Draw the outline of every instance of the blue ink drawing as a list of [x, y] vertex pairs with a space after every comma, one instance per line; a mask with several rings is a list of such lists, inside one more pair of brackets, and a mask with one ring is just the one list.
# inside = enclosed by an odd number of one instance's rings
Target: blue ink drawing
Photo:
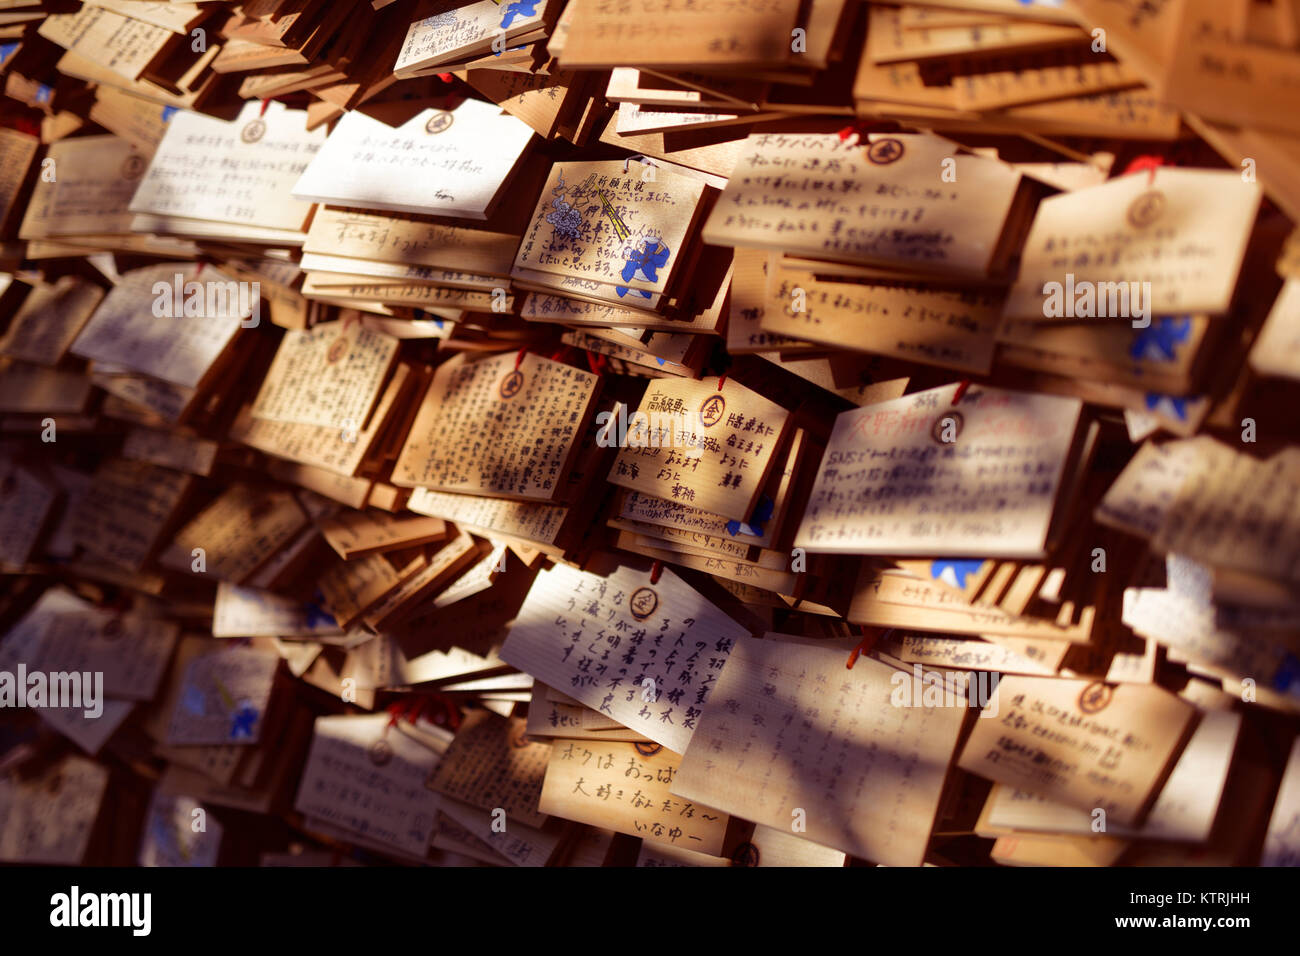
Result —
[[206, 698], [202, 691], [195, 685], [189, 684], [185, 688], [182, 694], [182, 705], [188, 713], [201, 716], [206, 713]]
[[983, 564], [983, 560], [957, 560], [946, 559], [931, 561], [931, 575], [933, 579], [941, 580], [954, 587], [964, 590], [970, 575], [976, 573]]
[[1275, 690], [1295, 696], [1300, 694], [1300, 660], [1295, 655], [1287, 653], [1283, 659], [1273, 679], [1273, 686]]
[[763, 525], [772, 517], [774, 510], [774, 502], [768, 495], [762, 495], [759, 500], [748, 523], [732, 520], [727, 523], [726, 528], [729, 535], [733, 536], [742, 533], [756, 537], [762, 537], [764, 533]]
[[564, 179], [562, 175], [553, 192], [555, 196], [551, 203], [555, 210], [545, 216], [545, 221], [553, 226], [555, 237], [575, 241], [580, 240], [580, 232], [584, 224], [580, 212], [566, 200]]
[[164, 106], [162, 109], [162, 119], [164, 123], [170, 122], [172, 118], [178, 111], [178, 107], [168, 106]]
[[513, 0], [506, 5], [500, 26], [501, 30], [509, 28], [516, 17], [530, 17], [536, 15], [536, 8], [539, 0]]
[[[638, 250], [628, 250], [627, 259], [621, 273], [624, 282], [633, 279], [639, 271], [647, 281], [657, 282], [657, 270], [665, 265], [670, 255], [670, 249], [657, 239], [653, 238], [642, 241], [642, 248]], [[617, 287], [619, 297], [623, 297], [631, 290], [626, 287]], [[642, 290], [636, 290], [642, 297], [650, 298], [652, 293]]]
[[336, 619], [322, 608], [319, 602], [322, 597], [304, 606], [305, 616], [304, 624], [308, 629], [313, 630], [323, 627], [328, 628], [338, 627]]
[[1147, 392], [1145, 398], [1147, 410], [1158, 411], [1171, 415], [1181, 421], [1187, 421], [1187, 398], [1170, 396], [1152, 392]]
[[1191, 319], [1188, 315], [1180, 317], [1161, 317], [1146, 328], [1137, 330], [1130, 351], [1130, 356], [1136, 360], [1171, 362], [1176, 358], [1177, 347], [1188, 340], [1191, 330]]

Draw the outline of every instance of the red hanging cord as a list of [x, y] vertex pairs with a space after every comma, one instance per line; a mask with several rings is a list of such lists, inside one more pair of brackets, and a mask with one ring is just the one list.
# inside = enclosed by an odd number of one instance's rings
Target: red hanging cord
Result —
[[852, 135], [857, 134], [860, 138], [869, 131], [866, 123], [858, 122], [854, 122], [842, 128], [838, 132], [838, 136], [841, 142], [847, 141]]
[[870, 634], [866, 627], [860, 627], [863, 637], [857, 646], [851, 651], [846, 664], [846, 669], [852, 669], [859, 657], [870, 650], [879, 636]]
[[1127, 166], [1123, 175], [1127, 175], [1141, 172], [1145, 170], [1149, 172], [1148, 187], [1153, 183], [1157, 169], [1163, 165], [1169, 165], [1168, 161], [1162, 156], [1150, 154], [1145, 154], [1135, 157]]

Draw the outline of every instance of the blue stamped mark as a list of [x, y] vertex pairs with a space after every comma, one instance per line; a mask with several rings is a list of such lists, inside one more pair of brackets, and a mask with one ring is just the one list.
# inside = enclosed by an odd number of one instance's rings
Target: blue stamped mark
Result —
[[1273, 679], [1273, 686], [1275, 690], [1295, 696], [1300, 696], [1300, 660], [1293, 654], [1288, 653], [1283, 659]]
[[516, 17], [524, 18], [536, 15], [536, 8], [540, 0], [513, 0], [506, 5], [504, 10], [500, 28], [505, 29], [509, 28]]
[[774, 510], [774, 502], [768, 495], [764, 495], [760, 498], [748, 523], [743, 523], [737, 520], [730, 520], [725, 527], [729, 535], [733, 537], [742, 533], [756, 537], [762, 537], [764, 533], [764, 525], [772, 517]]
[[252, 738], [255, 725], [259, 716], [257, 709], [253, 707], [250, 701], [245, 700], [240, 702], [239, 706], [232, 717], [229, 735], [232, 740], [244, 738]]
[[324, 598], [321, 592], [317, 591], [313, 601], [305, 606], [306, 617], [305, 624], [310, 629], [315, 629], [319, 627], [337, 627], [337, 620], [320, 605]]
[[165, 816], [159, 815], [154, 818], [150, 828], [155, 843], [161, 848], [174, 848], [178, 856], [187, 863], [192, 855], [184, 837], [178, 821]]
[[[621, 276], [625, 282], [633, 279], [639, 271], [646, 280], [653, 282], [658, 281], [657, 270], [665, 265], [670, 255], [670, 249], [654, 237], [642, 241], [640, 250], [633, 249], [628, 251], [627, 259], [621, 272]], [[623, 297], [631, 290], [626, 287], [617, 287], [619, 297]], [[642, 290], [636, 290], [643, 298], [650, 298], [652, 293]]]
[[977, 572], [983, 564], [983, 560], [933, 560], [931, 564], [930, 572], [933, 579], [942, 580], [950, 585], [965, 590], [969, 576]]
[[199, 716], [204, 715], [207, 711], [205, 694], [195, 685], [189, 684], [185, 688], [182, 694], [182, 705], [188, 713]]
[[1136, 331], [1130, 351], [1130, 357], [1139, 361], [1172, 362], [1177, 356], [1178, 346], [1189, 340], [1191, 329], [1191, 316], [1179, 317], [1161, 317], [1147, 327]]

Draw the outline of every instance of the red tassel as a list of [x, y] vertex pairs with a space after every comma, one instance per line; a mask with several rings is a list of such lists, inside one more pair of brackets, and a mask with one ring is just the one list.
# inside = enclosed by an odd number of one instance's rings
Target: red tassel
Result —
[[959, 384], [954, 394], [952, 402], [952, 406], [957, 406], [963, 398], [971, 383], [969, 379], [963, 379]]
[[259, 115], [260, 117], [264, 117], [264, 116], [267, 111], [272, 98], [263, 98], [261, 102], [261, 107]]
[[650, 582], [652, 585], [657, 584], [662, 573], [663, 568], [662, 564], [659, 560], [655, 560], [651, 570], [650, 578]]
[[516, 371], [519, 369], [527, 351], [527, 347], [521, 348], [517, 354], [514, 367]]

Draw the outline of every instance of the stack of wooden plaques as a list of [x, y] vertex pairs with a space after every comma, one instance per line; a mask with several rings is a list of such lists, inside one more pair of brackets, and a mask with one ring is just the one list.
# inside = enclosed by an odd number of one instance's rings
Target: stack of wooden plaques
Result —
[[[924, 0], [892, 4], [843, 0], [329, 0], [0, 2], [0, 863], [171, 865], [720, 866], [1297, 865], [1300, 850], [1300, 6], [1289, 0]], [[202, 809], [206, 830], [174, 825]]]

